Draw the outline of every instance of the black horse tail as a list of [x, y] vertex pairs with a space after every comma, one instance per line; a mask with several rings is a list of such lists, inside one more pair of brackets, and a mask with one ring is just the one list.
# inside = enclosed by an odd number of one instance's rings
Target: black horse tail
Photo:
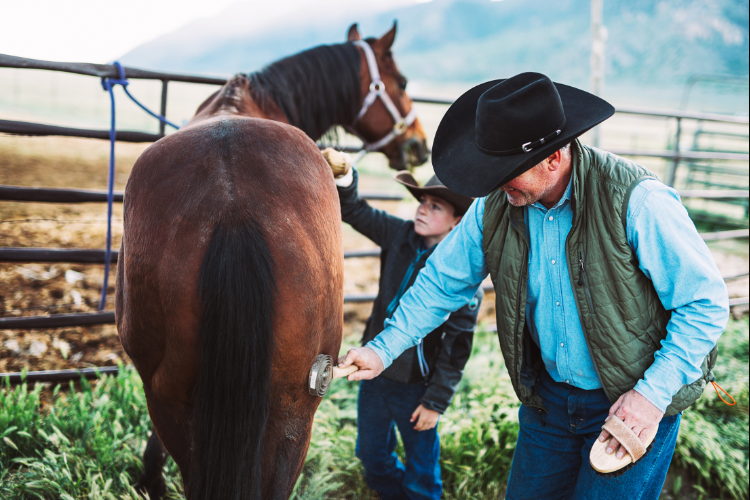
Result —
[[202, 314], [200, 322], [200, 355], [198, 379], [195, 388], [191, 426], [192, 456], [187, 494], [189, 500], [222, 499], [226, 500], [261, 499], [261, 464], [262, 440], [268, 419], [273, 345], [272, 324], [273, 306], [276, 289], [273, 259], [260, 228], [251, 221], [239, 221], [229, 216], [217, 224], [202, 265], [199, 287]]

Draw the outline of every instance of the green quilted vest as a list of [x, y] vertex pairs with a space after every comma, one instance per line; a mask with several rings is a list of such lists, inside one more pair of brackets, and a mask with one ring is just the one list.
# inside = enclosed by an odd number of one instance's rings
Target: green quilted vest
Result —
[[[633, 188], [644, 179], [657, 177], [646, 169], [628, 160], [581, 144], [576, 140], [571, 146], [573, 224], [566, 242], [567, 265], [585, 338], [601, 384], [611, 403], [634, 387], [654, 361], [654, 354], [667, 334], [666, 326], [671, 316], [663, 307], [651, 282], [639, 269], [636, 253], [628, 246], [625, 228], [628, 202]], [[486, 198], [483, 222], [483, 249], [496, 294], [497, 331], [507, 369], [517, 396], [527, 406], [544, 409], [541, 399], [535, 392], [536, 381], [543, 365], [539, 349], [531, 339], [525, 317], [527, 295], [528, 243], [523, 210], [508, 203], [505, 192], [497, 190]], [[712, 370], [718, 353], [715, 347], [703, 362], [703, 377], [681, 388], [666, 411], [666, 416], [674, 415], [688, 407], [700, 397], [706, 384], [713, 379]]]

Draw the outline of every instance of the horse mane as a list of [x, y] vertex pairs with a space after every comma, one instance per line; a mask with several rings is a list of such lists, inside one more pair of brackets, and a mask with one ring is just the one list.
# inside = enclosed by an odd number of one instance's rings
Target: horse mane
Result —
[[348, 125], [353, 123], [361, 105], [360, 72], [360, 56], [356, 47], [351, 43], [332, 45], [321, 45], [277, 61], [256, 72], [247, 75], [250, 92], [254, 100], [266, 112], [274, 104], [283, 112], [290, 124], [299, 128], [315, 141], [324, 135], [333, 125]]

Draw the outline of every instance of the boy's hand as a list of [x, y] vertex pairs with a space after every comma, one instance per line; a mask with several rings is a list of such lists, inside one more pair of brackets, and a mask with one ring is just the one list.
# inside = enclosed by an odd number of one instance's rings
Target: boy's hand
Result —
[[378, 355], [371, 348], [364, 347], [350, 349], [345, 357], [338, 358], [338, 368], [345, 368], [353, 364], [359, 367], [359, 370], [351, 374], [346, 378], [350, 381], [367, 380], [377, 377], [384, 369], [383, 363]]
[[425, 408], [420, 404], [411, 416], [410, 422], [418, 421], [414, 427], [414, 429], [418, 431], [425, 431], [434, 428], [437, 424], [440, 414], [436, 411]]
[[335, 179], [341, 178], [349, 172], [352, 162], [351, 156], [347, 153], [337, 151], [330, 147], [325, 149], [321, 152], [331, 168]]

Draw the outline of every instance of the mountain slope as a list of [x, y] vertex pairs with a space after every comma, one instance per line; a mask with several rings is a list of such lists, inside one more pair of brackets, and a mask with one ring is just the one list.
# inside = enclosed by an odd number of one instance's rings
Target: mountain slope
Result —
[[[393, 19], [398, 19], [399, 31], [394, 48], [399, 65], [412, 81], [473, 83], [530, 70], [543, 72], [556, 80], [583, 87], [588, 87], [590, 44], [590, 0], [509, 0], [492, 2], [485, 0], [435, 0], [431, 2], [390, 8], [378, 13], [359, 12], [353, 7], [344, 13], [325, 12], [322, 8], [300, 16], [289, 15], [254, 24], [249, 22], [247, 30], [221, 30], [221, 20], [240, 13], [242, 7], [233, 7], [231, 11], [215, 19], [198, 22], [138, 47], [119, 60], [130, 65], [165, 70], [226, 75], [256, 70], [277, 59], [321, 43], [343, 42], [348, 25], [359, 20], [363, 35], [377, 36], [386, 31]], [[665, 0], [658, 2], [643, 0], [605, 0], [604, 23], [609, 32], [607, 44], [607, 81], [646, 85], [681, 84], [692, 73], [717, 73], [748, 76], [748, 2], [744, 0]]]

